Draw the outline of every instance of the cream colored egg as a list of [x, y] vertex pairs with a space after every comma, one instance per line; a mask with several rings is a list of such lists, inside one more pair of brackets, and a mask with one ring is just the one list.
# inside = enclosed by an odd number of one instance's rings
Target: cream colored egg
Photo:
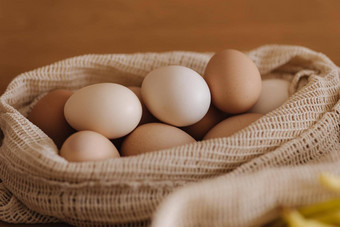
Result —
[[74, 128], [78, 130], [89, 130], [97, 132], [111, 139], [118, 138], [126, 135], [132, 131], [139, 123], [142, 115], [142, 106], [137, 96], [128, 88], [119, 84], [111, 83], [98, 83], [100, 84], [95, 84], [82, 88], [75, 92], [68, 100], [65, 105], [64, 111], [67, 122]]
[[147, 123], [139, 126], [131, 133], [126, 137], [121, 146], [120, 152], [122, 156], [129, 156], [141, 154], [158, 150], [165, 149], [193, 142], [196, 140], [188, 134], [182, 130], [176, 127], [169, 125], [161, 123]]
[[71, 135], [64, 143], [61, 148], [60, 152], [60, 156], [64, 157], [67, 160], [71, 162], [78, 162], [99, 161], [104, 160], [112, 158], [117, 158], [121, 156], [110, 140], [98, 133], [91, 131], [80, 131]]
[[204, 77], [210, 89], [212, 98], [212, 103], [219, 109], [227, 113], [237, 114], [248, 111], [257, 101], [261, 92], [261, 76], [257, 67], [253, 61], [248, 56], [237, 50], [228, 49], [217, 53], [211, 58], [206, 67]]
[[265, 114], [273, 110], [283, 104], [289, 97], [289, 90], [290, 82], [286, 80], [282, 79], [268, 79], [262, 81], [262, 89], [261, 94], [257, 102], [249, 111], [249, 112]]
[[228, 118], [222, 121], [215, 126], [210, 130], [208, 132], [204, 137], [203, 140], [211, 139], [214, 138], [227, 137], [244, 128], [249, 125], [263, 116], [262, 114], [254, 113], [246, 113], [244, 114], [236, 115]]
[[193, 124], [202, 119], [209, 109], [211, 98], [209, 88], [205, 81], [198, 73], [191, 69], [183, 66], [174, 65], [172, 66], [167, 66], [156, 69], [150, 72], [143, 81], [141, 90], [143, 99], [148, 109], [155, 117], [164, 122], [176, 126], [185, 126]]

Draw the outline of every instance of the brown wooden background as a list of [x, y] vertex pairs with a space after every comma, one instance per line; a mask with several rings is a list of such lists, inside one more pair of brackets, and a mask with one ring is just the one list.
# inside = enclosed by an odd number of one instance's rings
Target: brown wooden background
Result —
[[[242, 50], [248, 50], [266, 44], [286, 44], [301, 45], [326, 54], [338, 65], [340, 65], [340, 0], [334, 0], [233, 0], [226, 1], [214, 0], [107, 0], [0, 0], [0, 93], [2, 94], [10, 81], [19, 74], [66, 58], [89, 53], [124, 53], [178, 50], [203, 51], [216, 51], [226, 48], [232, 48]], [[12, 226], [5, 224], [0, 224], [0, 226]]]

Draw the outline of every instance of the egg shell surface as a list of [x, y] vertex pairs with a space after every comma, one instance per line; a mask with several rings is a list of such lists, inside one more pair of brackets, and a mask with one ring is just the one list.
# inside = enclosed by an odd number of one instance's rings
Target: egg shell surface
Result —
[[150, 72], [144, 79], [141, 86], [142, 98], [150, 112], [161, 121], [176, 126], [187, 126], [195, 123], [202, 119], [207, 112], [209, 108], [211, 100], [211, 97], [208, 85], [202, 77], [198, 73], [191, 69], [183, 66], [173, 65], [158, 68]]
[[60, 152], [60, 156], [64, 157], [67, 160], [71, 162], [83, 162], [96, 161], [100, 161], [112, 158], [117, 158], [121, 156], [111, 141], [102, 135], [98, 133], [91, 131], [80, 131], [71, 135], [64, 143], [61, 148]]
[[120, 151], [122, 156], [129, 156], [141, 154], [158, 150], [165, 149], [197, 141], [188, 134], [182, 130], [176, 127], [169, 125], [161, 123], [148, 123], [139, 126], [131, 133], [130, 133], [122, 143]]
[[233, 134], [249, 125], [263, 116], [262, 114], [254, 113], [243, 113], [245, 114], [241, 114], [230, 117], [222, 121], [216, 125], [210, 130], [208, 132], [204, 137], [203, 140], [205, 140], [215, 138], [227, 137]]
[[261, 76], [257, 67], [253, 61], [245, 54], [239, 51], [231, 49], [227, 49], [214, 54], [208, 63], [205, 70], [204, 77], [210, 89], [212, 98], [212, 103], [219, 109], [227, 113], [236, 114], [248, 111], [257, 101], [261, 92]]
[[219, 110], [212, 105], [211, 105], [208, 111], [204, 117], [199, 121], [195, 124], [180, 128], [197, 140], [201, 140], [208, 131], [217, 124], [228, 117], [228, 114], [225, 113]]
[[141, 91], [141, 87], [133, 86], [129, 86], [128, 88], [135, 93], [135, 94], [139, 99], [142, 105], [142, 115], [141, 119], [139, 123], [139, 125], [142, 124], [154, 122], [156, 122], [158, 121], [150, 112], [145, 105], [143, 100], [142, 97]]
[[70, 90], [64, 89], [57, 89], [50, 92], [45, 95], [34, 105], [32, 109], [28, 114], [27, 118], [34, 124], [40, 128], [44, 133], [52, 139], [59, 149], [66, 139], [75, 131], [67, 122], [64, 116], [64, 108], [65, 104], [70, 97], [74, 93]]
[[140, 121], [142, 114], [142, 106], [137, 96], [128, 88], [122, 85], [114, 83], [100, 83], [87, 86], [75, 91], [73, 95], [68, 100], [65, 105], [64, 111], [67, 122], [74, 128], [80, 131], [83, 130], [88, 130], [97, 132], [111, 139], [118, 138], [128, 134], [137, 126]]
[[262, 89], [261, 94], [257, 102], [256, 103], [248, 112], [265, 114], [275, 109], [284, 103], [289, 97], [289, 90], [290, 82], [286, 80], [282, 79], [268, 79], [262, 81]]

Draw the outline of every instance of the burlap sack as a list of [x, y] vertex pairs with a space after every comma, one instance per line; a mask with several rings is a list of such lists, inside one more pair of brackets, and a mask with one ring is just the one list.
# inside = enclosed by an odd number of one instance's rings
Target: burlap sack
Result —
[[[25, 117], [36, 100], [48, 91], [58, 88], [77, 89], [86, 85], [102, 82], [115, 82], [125, 85], [140, 85], [145, 75], [151, 70], [161, 66], [176, 64], [187, 66], [202, 74], [212, 53], [176, 52], [133, 54], [89, 55], [72, 58], [23, 74], [14, 79], [0, 99], [0, 125], [4, 135], [0, 152], [0, 219], [5, 222], [22, 223], [42, 223], [62, 221], [76, 225], [99, 225], [120, 224], [148, 225], [153, 216], [153, 226], [256, 226], [264, 224], [278, 216], [278, 208], [283, 205], [300, 205], [309, 204], [333, 196], [317, 184], [317, 174], [323, 170], [339, 174], [340, 136], [339, 69], [324, 55], [302, 47], [273, 45], [261, 47], [247, 53], [257, 65], [263, 77], [281, 77], [291, 81], [291, 98], [280, 107], [230, 137], [214, 139], [132, 157], [89, 163], [69, 163], [59, 156], [56, 146], [45, 134]], [[307, 84], [302, 87], [300, 80], [307, 78]], [[165, 200], [163, 199], [177, 188], [180, 188]]]

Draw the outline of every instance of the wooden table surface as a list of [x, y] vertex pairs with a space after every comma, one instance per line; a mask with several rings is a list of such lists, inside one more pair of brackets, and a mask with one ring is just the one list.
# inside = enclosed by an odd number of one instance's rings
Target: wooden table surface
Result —
[[[159, 52], [173, 50], [208, 51], [216, 51], [227, 48], [232, 48], [242, 50], [249, 50], [265, 44], [282, 44], [301, 45], [326, 54], [331, 59], [340, 66], [340, 0], [286, 0], [282, 1], [264, 0], [231, 0], [227, 1], [213, 0], [165, 0], [161, 1], [151, 0], [136, 1], [114, 0], [0, 0], [0, 94], [2, 94], [10, 81], [19, 74], [66, 58], [89, 53], [110, 53]], [[0, 226], [13, 226], [4, 223]]]

